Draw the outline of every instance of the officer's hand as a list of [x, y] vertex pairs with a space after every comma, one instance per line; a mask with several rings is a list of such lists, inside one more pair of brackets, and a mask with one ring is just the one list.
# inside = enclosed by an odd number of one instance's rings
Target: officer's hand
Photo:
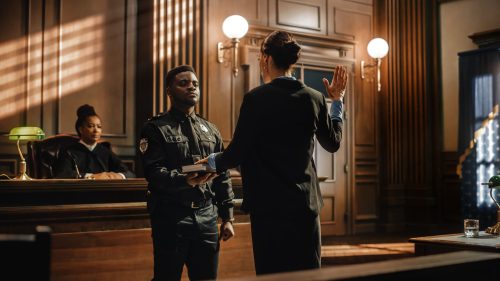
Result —
[[231, 222], [224, 222], [223, 224], [222, 222], [220, 229], [220, 233], [219, 240], [227, 241], [235, 235], [233, 226]]
[[200, 174], [200, 175], [197, 173], [188, 173], [186, 176], [186, 180], [187, 184], [193, 187], [204, 184], [210, 181], [218, 175], [214, 173], [208, 173]]
[[193, 164], [208, 164], [208, 157], [206, 158], [202, 158], [204, 159], [199, 160]]

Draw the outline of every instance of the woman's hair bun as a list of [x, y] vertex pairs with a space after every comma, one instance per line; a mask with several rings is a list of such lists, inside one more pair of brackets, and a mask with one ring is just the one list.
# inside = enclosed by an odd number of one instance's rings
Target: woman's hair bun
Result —
[[289, 52], [290, 55], [297, 54], [301, 49], [301, 47], [295, 42], [297, 41], [289, 41], [285, 43], [284, 44], [283, 46], [286, 51]]
[[262, 52], [271, 56], [276, 66], [282, 69], [288, 69], [297, 62], [300, 56], [301, 48], [299, 44], [295, 40], [292, 34], [284, 31], [274, 31], [267, 36], [262, 44]]
[[93, 106], [86, 104], [84, 104], [77, 109], [77, 117], [83, 119], [89, 116], [93, 116], [97, 115], [95, 111]]

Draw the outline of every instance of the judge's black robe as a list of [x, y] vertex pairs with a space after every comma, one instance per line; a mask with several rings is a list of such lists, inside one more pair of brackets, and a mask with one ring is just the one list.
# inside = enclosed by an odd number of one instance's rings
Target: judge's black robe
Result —
[[56, 178], [82, 178], [88, 173], [94, 174], [104, 172], [109, 172], [122, 173], [127, 178], [133, 178], [135, 176], [110, 149], [101, 143], [98, 143], [95, 148], [91, 151], [81, 143], [77, 143], [68, 147], [60, 153], [57, 162], [54, 173]]

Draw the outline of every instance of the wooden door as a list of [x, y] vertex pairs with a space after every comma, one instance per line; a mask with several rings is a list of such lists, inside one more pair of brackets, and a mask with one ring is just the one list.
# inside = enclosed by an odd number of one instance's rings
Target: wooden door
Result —
[[[347, 127], [348, 128], [347, 120], [343, 120], [343, 127], [344, 131], [340, 149], [333, 154], [322, 148], [318, 141], [315, 141], [314, 161], [316, 165], [318, 178], [320, 181], [320, 187], [324, 202], [324, 206], [321, 211], [320, 215], [322, 230], [322, 235], [342, 235], [346, 234], [347, 202], [347, 197], [348, 183], [347, 179], [348, 151], [347, 147], [348, 141]], [[302, 65], [295, 70], [295, 76], [301, 78], [305, 84], [321, 92], [326, 95], [322, 81], [323, 76], [331, 80], [332, 72], [332, 68], [323, 67], [307, 66]], [[331, 102], [328, 98], [328, 108], [330, 111]], [[344, 106], [344, 110], [347, 110], [347, 102]]]

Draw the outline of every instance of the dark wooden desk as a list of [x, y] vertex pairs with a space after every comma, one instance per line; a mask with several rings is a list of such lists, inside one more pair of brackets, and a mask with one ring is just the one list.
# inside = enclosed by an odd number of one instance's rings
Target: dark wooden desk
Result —
[[107, 180], [50, 179], [38, 179], [30, 181], [22, 181], [0, 180], [0, 233], [32, 233], [35, 225], [47, 225], [51, 227], [54, 233], [63, 232], [72, 232], [96, 230], [141, 228], [150, 226], [146, 206], [146, 200], [147, 182], [143, 179]]
[[500, 237], [495, 235], [488, 234], [481, 231], [479, 237], [475, 238], [466, 238], [463, 233], [442, 235], [422, 237], [410, 238], [409, 241], [415, 243], [415, 254], [418, 256], [466, 250], [474, 251], [495, 252], [500, 252]]
[[0, 207], [13, 206], [26, 206], [76, 204], [107, 203], [134, 202], [145, 202], [146, 198], [147, 182], [141, 177], [136, 179], [112, 180], [60, 179], [37, 179], [29, 181], [0, 180]]
[[[35, 225], [47, 225], [51, 227], [54, 233], [127, 229], [148, 228], [150, 224], [146, 206], [147, 181], [143, 178], [135, 179], [111, 180], [57, 179], [38, 179], [26, 181], [0, 180], [0, 233], [33, 233]], [[236, 194], [241, 190], [241, 178], [233, 177], [233, 188]], [[240, 216], [239, 221], [249, 220], [240, 212], [238, 205], [235, 209], [235, 215]]]

